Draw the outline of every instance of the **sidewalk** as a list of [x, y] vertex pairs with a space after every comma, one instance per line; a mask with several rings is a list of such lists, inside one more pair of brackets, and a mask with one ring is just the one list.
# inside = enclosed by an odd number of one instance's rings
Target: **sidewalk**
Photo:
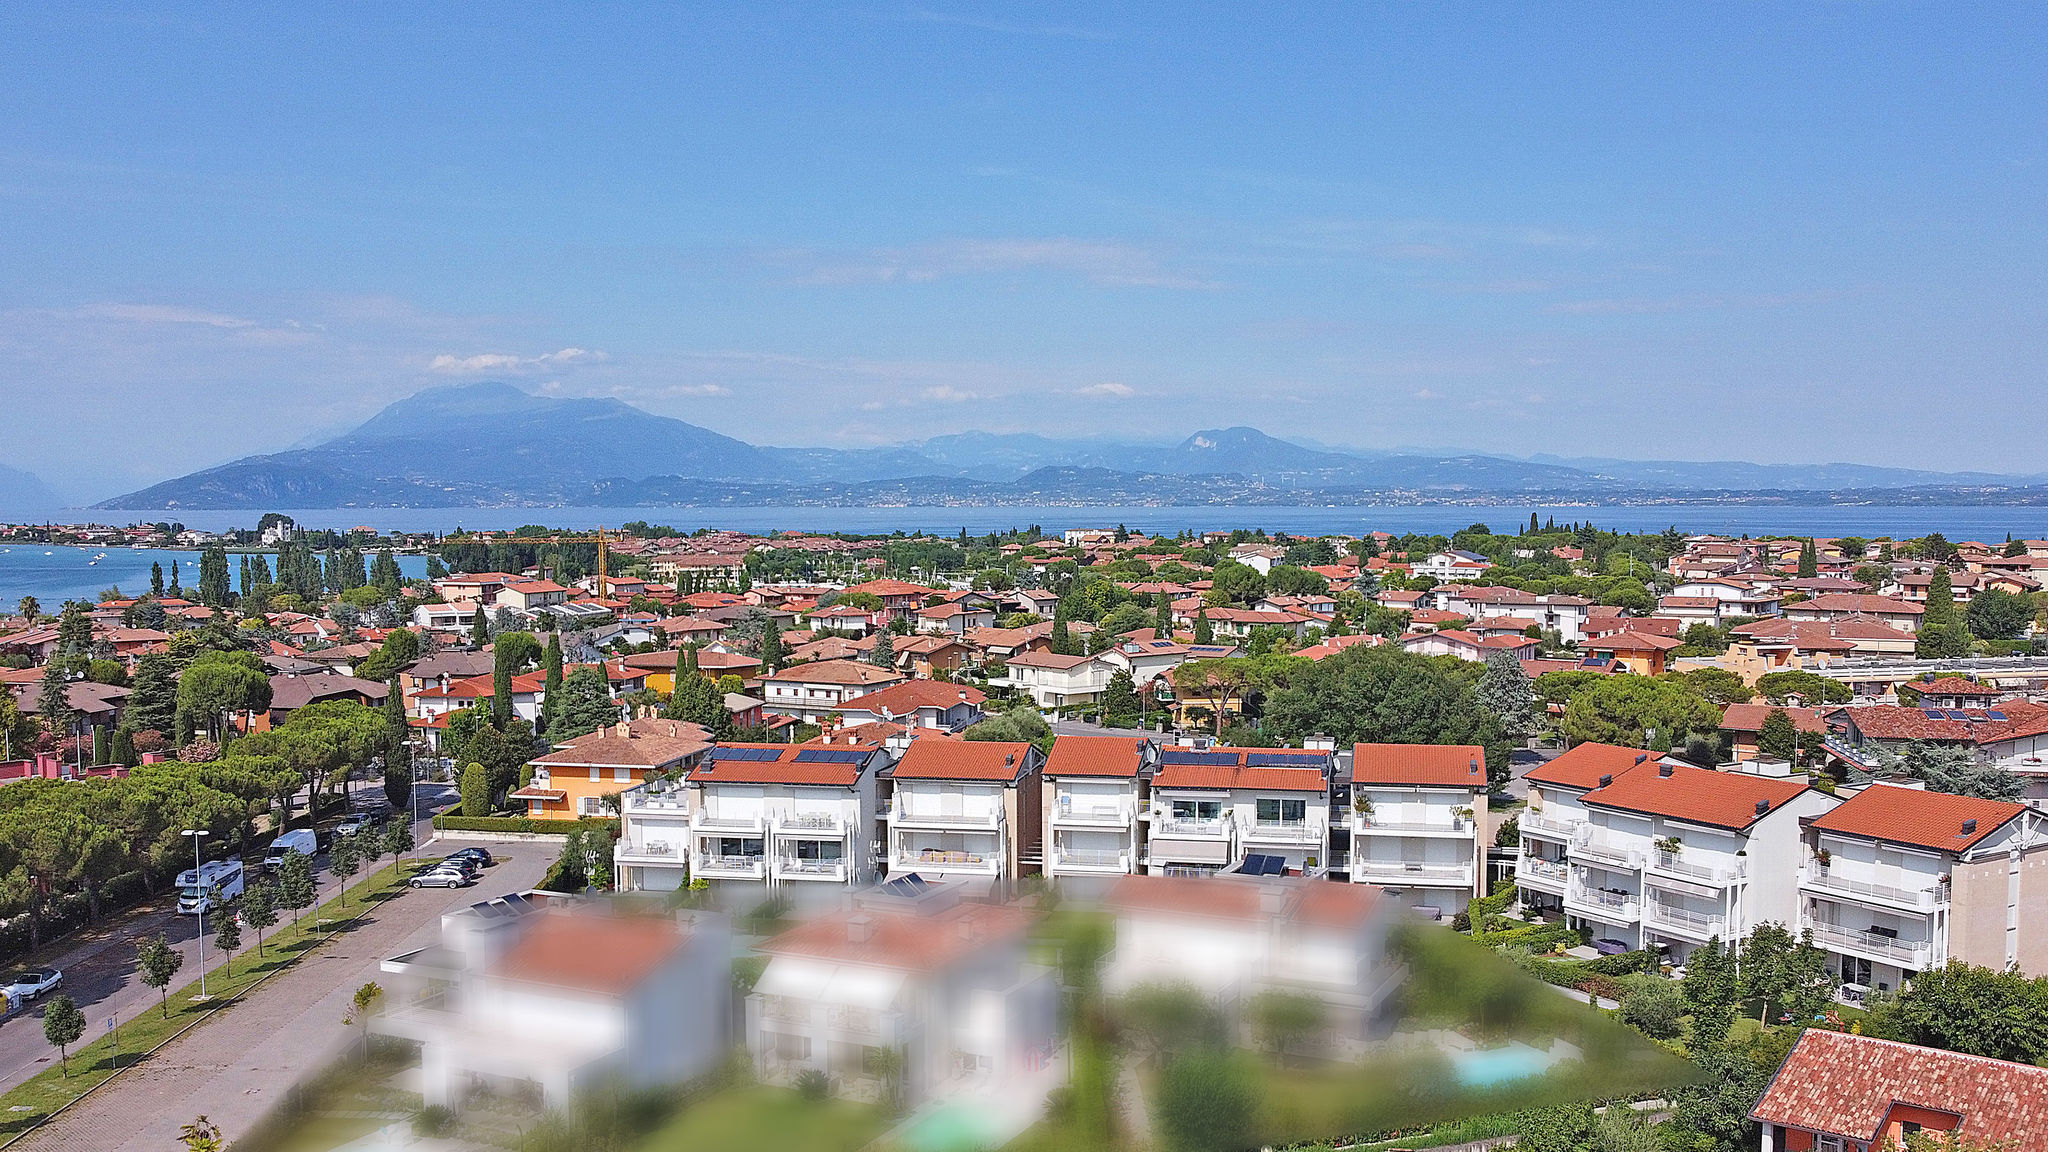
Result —
[[554, 853], [515, 850], [471, 889], [417, 889], [385, 904], [250, 995], [11, 1147], [10, 1152], [50, 1152], [87, 1148], [116, 1152], [156, 1152], [177, 1146], [178, 1128], [205, 1113], [233, 1142], [282, 1099], [286, 1090], [343, 1053], [357, 1035], [342, 1022], [355, 988], [377, 977], [381, 959], [435, 938], [442, 912], [534, 885], [544, 873]]

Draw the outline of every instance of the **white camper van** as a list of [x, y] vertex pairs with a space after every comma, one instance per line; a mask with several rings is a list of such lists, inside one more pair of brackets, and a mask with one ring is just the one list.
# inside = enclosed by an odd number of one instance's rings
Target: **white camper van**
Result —
[[179, 892], [177, 909], [180, 914], [193, 914], [204, 910], [216, 910], [225, 902], [241, 895], [245, 886], [244, 865], [238, 860], [207, 862], [197, 870], [186, 870], [179, 875], [177, 884]]

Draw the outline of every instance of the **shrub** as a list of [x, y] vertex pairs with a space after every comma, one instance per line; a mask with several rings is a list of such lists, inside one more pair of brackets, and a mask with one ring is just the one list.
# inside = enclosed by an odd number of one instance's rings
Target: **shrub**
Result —
[[826, 1073], [817, 1069], [806, 1069], [795, 1078], [795, 1088], [803, 1099], [820, 1103], [828, 1097], [830, 1090], [830, 1082]]
[[488, 816], [474, 817], [445, 813], [434, 818], [433, 825], [438, 830], [519, 833], [534, 833], [565, 836], [579, 828], [601, 825], [615, 827], [615, 821], [603, 818], [589, 817], [572, 820], [537, 820], [526, 817], [500, 817]]

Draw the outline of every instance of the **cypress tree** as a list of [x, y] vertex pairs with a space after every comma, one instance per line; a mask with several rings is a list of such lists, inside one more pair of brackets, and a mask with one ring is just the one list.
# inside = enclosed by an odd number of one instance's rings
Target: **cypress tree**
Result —
[[1213, 628], [1206, 615], [1206, 608], [1198, 609], [1194, 627], [1194, 638], [1196, 644], [1207, 645], [1214, 642], [1214, 633]]
[[166, 589], [166, 593], [169, 597], [177, 598], [182, 596], [182, 589], [180, 583], [180, 564], [175, 558], [172, 564]]
[[472, 619], [471, 628], [471, 642], [480, 649], [490, 642], [489, 624], [483, 607], [479, 605]]
[[152, 562], [151, 595], [160, 599], [164, 597], [166, 590], [164, 570], [160, 562]]
[[541, 727], [543, 731], [552, 728], [563, 679], [563, 658], [558, 633], [550, 631], [543, 659], [545, 670], [542, 722]]
[[1813, 539], [1807, 539], [1803, 545], [1799, 554], [1797, 576], [1802, 579], [1809, 579], [1817, 576], [1817, 550]]
[[1946, 626], [1956, 622], [1957, 615], [1954, 601], [1951, 577], [1945, 565], [1937, 565], [1931, 576], [1921, 626], [1923, 630]]

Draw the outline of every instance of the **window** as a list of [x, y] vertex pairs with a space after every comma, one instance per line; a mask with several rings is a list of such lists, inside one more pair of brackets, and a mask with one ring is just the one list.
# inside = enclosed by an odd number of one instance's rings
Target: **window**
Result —
[[1173, 800], [1172, 805], [1172, 817], [1176, 820], [1212, 820], [1220, 818], [1222, 813], [1222, 802], [1213, 800]]
[[589, 780], [592, 782], [599, 782], [601, 769], [595, 767], [589, 768]]
[[622, 767], [614, 768], [614, 782], [630, 782], [632, 777], [630, 768]]
[[839, 841], [800, 840], [794, 842], [796, 859], [806, 861], [836, 862], [842, 859], [843, 843]]
[[723, 837], [717, 839], [719, 856], [760, 856], [764, 854], [763, 840], [759, 838]]
[[1305, 820], [1306, 808], [1306, 800], [1292, 799], [1259, 798], [1256, 802], [1256, 815], [1259, 823], [1298, 823]]

